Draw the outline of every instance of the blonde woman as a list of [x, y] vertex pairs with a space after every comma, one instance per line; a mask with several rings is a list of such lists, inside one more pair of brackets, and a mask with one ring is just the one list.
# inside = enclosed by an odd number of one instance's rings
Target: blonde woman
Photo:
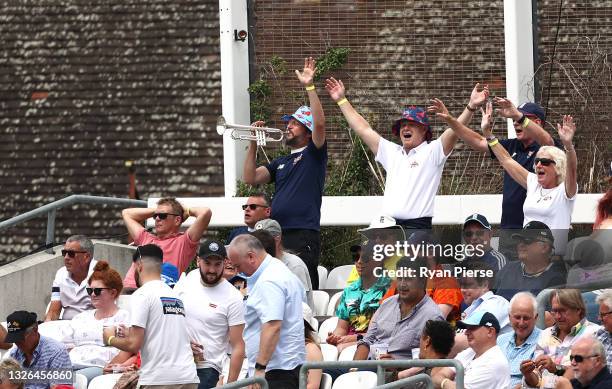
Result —
[[[542, 222], [552, 230], [555, 237], [555, 255], [564, 255], [567, 242], [567, 233], [570, 226], [572, 213], [577, 193], [577, 158], [572, 140], [577, 129], [572, 116], [564, 115], [562, 124], [557, 124], [558, 133], [565, 152], [554, 146], [541, 146], [536, 155], [534, 169], [535, 173], [531, 173], [517, 162], [512, 157], [492, 133], [492, 118], [493, 110], [492, 103], [488, 102], [485, 110], [481, 110], [483, 115], [481, 128], [490, 148], [506, 172], [520, 185], [526, 189], [527, 193], [523, 207], [524, 215], [523, 225], [535, 220]], [[429, 109], [447, 122], [450, 127], [459, 134], [468, 131], [472, 131], [449, 114], [443, 103], [438, 99], [434, 99]]]

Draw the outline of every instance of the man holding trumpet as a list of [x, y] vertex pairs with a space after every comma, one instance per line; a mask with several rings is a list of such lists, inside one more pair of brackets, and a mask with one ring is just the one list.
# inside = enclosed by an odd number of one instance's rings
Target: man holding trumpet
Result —
[[[320, 256], [320, 211], [328, 158], [325, 131], [325, 120], [323, 110], [314, 85], [315, 60], [311, 57], [305, 59], [303, 72], [295, 71], [298, 79], [307, 91], [310, 106], [302, 106], [292, 115], [282, 116], [287, 123], [285, 134], [286, 145], [291, 148], [290, 154], [276, 159], [262, 166], [256, 167], [256, 155], [257, 145], [255, 139], [250, 142], [244, 166], [244, 182], [251, 185], [265, 184], [271, 182], [275, 182], [275, 190], [271, 206], [271, 218], [279, 222], [282, 228], [283, 246], [295, 252], [307, 265], [314, 290], [318, 288], [318, 277], [317, 268]], [[265, 122], [257, 121], [252, 126], [262, 127]]]

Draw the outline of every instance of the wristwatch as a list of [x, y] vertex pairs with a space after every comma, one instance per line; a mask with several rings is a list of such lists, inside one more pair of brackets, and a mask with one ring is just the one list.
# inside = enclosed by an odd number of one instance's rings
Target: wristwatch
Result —
[[261, 370], [265, 371], [267, 367], [266, 365], [262, 365], [262, 364], [256, 362], [255, 366], [255, 370]]
[[493, 141], [496, 137], [495, 135], [491, 134], [492, 135], [488, 135], [486, 138], [487, 142], [489, 142]]

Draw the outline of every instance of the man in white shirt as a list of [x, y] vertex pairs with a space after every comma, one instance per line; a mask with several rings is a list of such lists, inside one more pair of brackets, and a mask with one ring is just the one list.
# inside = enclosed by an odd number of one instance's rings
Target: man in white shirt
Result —
[[173, 290], [161, 280], [161, 267], [163, 259], [163, 250], [154, 244], [137, 247], [137, 255], [134, 260], [135, 279], [139, 289], [134, 292], [131, 303], [131, 328], [125, 337], [116, 336], [116, 327], [106, 327], [103, 331], [103, 339], [106, 345], [136, 354], [141, 351], [141, 366], [138, 384], [141, 389], [197, 389], [199, 381], [186, 327], [184, 305]]
[[90, 297], [86, 292], [89, 277], [92, 273], [97, 261], [93, 259], [94, 246], [90, 239], [82, 235], [73, 235], [67, 239], [64, 247], [61, 252], [64, 259], [64, 266], [57, 271], [52, 287], [51, 301], [44, 321], [51, 321], [60, 319], [69, 320], [79, 313], [87, 310], [94, 309]]
[[[342, 81], [331, 78], [326, 80], [326, 88], [331, 97], [339, 106], [349, 125], [370, 149], [387, 172], [382, 213], [395, 219], [397, 224], [410, 228], [431, 229], [434, 206], [434, 199], [438, 189], [444, 165], [459, 138], [449, 128], [436, 139], [432, 141], [432, 131], [426, 111], [422, 107], [411, 106], [405, 109], [392, 127], [393, 134], [399, 137], [400, 145], [394, 143], [382, 138], [380, 134], [372, 129], [369, 123], [354, 109], [345, 96], [345, 88]], [[472, 92], [469, 102], [459, 117], [460, 122], [467, 125], [470, 121], [474, 112], [486, 101], [489, 93], [488, 86], [484, 86], [481, 91], [478, 83]], [[429, 109], [434, 112], [448, 111], [440, 101], [436, 100]]]
[[185, 316], [187, 328], [195, 358], [200, 383], [197, 389], [207, 389], [216, 387], [222, 368], [228, 346], [231, 346], [231, 356], [227, 383], [237, 380], [245, 355], [245, 345], [242, 336], [244, 328], [244, 306], [242, 294], [223, 277], [224, 263], [226, 256], [225, 246], [220, 242], [213, 240], [208, 240], [200, 245], [197, 260], [198, 268], [190, 272], [175, 285], [174, 291], [183, 302], [185, 307]]
[[308, 268], [302, 260], [298, 256], [288, 252], [285, 250], [282, 244], [282, 232], [280, 224], [276, 221], [268, 218], [260, 221], [255, 224], [255, 230], [262, 230], [268, 232], [274, 240], [275, 244], [276, 252], [274, 256], [279, 259], [299, 278], [305, 288], [307, 303], [312, 310], [314, 310], [314, 303], [312, 289], [312, 285]]
[[[500, 329], [500, 325], [496, 317], [488, 312], [480, 311], [464, 320], [457, 322], [457, 327], [465, 329], [468, 341], [469, 348], [461, 352], [455, 358], [464, 366], [464, 388], [469, 389], [508, 389], [510, 384], [510, 367], [505, 355], [497, 344], [497, 339]], [[432, 370], [432, 379], [436, 388], [445, 389], [455, 389], [455, 368], [445, 367]]]

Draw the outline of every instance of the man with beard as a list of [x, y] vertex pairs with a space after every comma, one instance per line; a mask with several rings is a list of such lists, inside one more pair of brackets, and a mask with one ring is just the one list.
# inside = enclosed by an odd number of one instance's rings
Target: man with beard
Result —
[[231, 358], [227, 382], [232, 382], [237, 380], [245, 355], [245, 346], [242, 334], [244, 327], [244, 307], [242, 294], [227, 281], [223, 276], [226, 251], [224, 246], [220, 241], [208, 240], [201, 244], [197, 258], [198, 268], [193, 270], [178, 282], [174, 289], [178, 296], [184, 302], [187, 330], [189, 335], [200, 381], [199, 389], [207, 389], [215, 387], [222, 371], [223, 360], [229, 345], [231, 349]]
[[[283, 230], [282, 239], [284, 247], [298, 255], [307, 265], [313, 289], [319, 289], [317, 268], [320, 257], [320, 212], [327, 162], [327, 146], [325, 132], [325, 120], [323, 110], [314, 85], [315, 61], [308, 57], [305, 61], [303, 72], [296, 71], [297, 77], [305, 88], [308, 95], [310, 106], [301, 106], [292, 116], [286, 115], [282, 119], [287, 122], [287, 129], [285, 133], [286, 145], [292, 149], [290, 155], [282, 156], [263, 166], [256, 167], [256, 142], [252, 141], [247, 152], [243, 172], [244, 182], [251, 185], [257, 185], [275, 182], [275, 190], [271, 206], [272, 210], [269, 217], [279, 222]], [[254, 122], [253, 126], [264, 126], [263, 121]]]
[[139, 288], [132, 296], [131, 309], [131, 326], [124, 336], [119, 335], [116, 328], [112, 326], [103, 328], [103, 340], [105, 345], [135, 354], [141, 352], [141, 366], [138, 383], [139, 388], [146, 389], [197, 389], [199, 381], [186, 327], [184, 305], [173, 290], [161, 280], [161, 267], [164, 253], [161, 248], [152, 244], [137, 247], [134, 259], [135, 280]]

